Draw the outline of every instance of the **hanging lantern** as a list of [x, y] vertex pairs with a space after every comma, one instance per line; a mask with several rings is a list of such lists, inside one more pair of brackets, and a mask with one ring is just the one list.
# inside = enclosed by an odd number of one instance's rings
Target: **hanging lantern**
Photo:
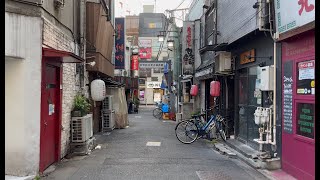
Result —
[[218, 81], [212, 81], [210, 84], [210, 95], [214, 97], [216, 97], [220, 96], [220, 82]]
[[95, 101], [100, 101], [104, 100], [104, 99], [106, 96], [106, 88], [105, 83], [104, 81], [100, 79], [96, 79], [91, 82], [91, 96], [94, 102]]
[[193, 96], [197, 96], [198, 94], [198, 86], [197, 85], [193, 85], [191, 86], [190, 95]]

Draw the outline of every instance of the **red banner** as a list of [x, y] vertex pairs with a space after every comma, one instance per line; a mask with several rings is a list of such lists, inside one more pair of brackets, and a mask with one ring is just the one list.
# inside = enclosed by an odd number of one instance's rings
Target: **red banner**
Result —
[[141, 48], [140, 46], [139, 51], [140, 60], [141, 59], [151, 59], [152, 55], [152, 48], [151, 47]]
[[131, 70], [139, 70], [139, 56], [137, 55], [132, 55], [131, 60]]

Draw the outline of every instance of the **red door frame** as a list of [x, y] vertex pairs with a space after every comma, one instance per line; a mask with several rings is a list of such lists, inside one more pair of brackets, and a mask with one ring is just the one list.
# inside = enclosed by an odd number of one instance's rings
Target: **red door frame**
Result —
[[[46, 65], [49, 64], [54, 66], [57, 68], [58, 84], [60, 86], [58, 92], [58, 103], [56, 111], [57, 111], [58, 115], [58, 123], [56, 128], [55, 129], [55, 139], [57, 144], [55, 151], [55, 162], [56, 162], [60, 161], [61, 151], [61, 133], [62, 115], [62, 111], [61, 113], [62, 107], [62, 90], [61, 86], [62, 80], [62, 66], [61, 62], [55, 60], [58, 58], [50, 58], [42, 56], [42, 60], [41, 85], [41, 110], [44, 105], [45, 105], [42, 99], [42, 97], [44, 94], [45, 90], [45, 86], [44, 82], [45, 78]], [[42, 152], [43, 140], [45, 139], [42, 139], [43, 135], [43, 128], [44, 112], [41, 111], [40, 114], [41, 119], [40, 122], [40, 153], [39, 172], [41, 173], [45, 170], [46, 166], [46, 165], [42, 163], [42, 158], [41, 154], [44, 152]]]

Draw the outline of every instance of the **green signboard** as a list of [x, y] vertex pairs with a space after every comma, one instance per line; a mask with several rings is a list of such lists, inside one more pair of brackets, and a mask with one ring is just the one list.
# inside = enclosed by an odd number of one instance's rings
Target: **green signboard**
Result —
[[296, 130], [297, 134], [303, 136], [314, 139], [314, 104], [308, 103], [297, 103], [297, 121]]

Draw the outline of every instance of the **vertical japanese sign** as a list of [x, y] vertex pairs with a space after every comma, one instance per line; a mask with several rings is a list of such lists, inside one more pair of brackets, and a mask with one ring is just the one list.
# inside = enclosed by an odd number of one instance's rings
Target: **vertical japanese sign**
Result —
[[139, 56], [137, 55], [132, 55], [131, 60], [131, 70], [139, 70]]
[[115, 51], [116, 49], [115, 56], [115, 69], [124, 69], [125, 67], [125, 43], [124, 24], [125, 19], [123, 18], [115, 18], [115, 26], [116, 30], [115, 43]]
[[276, 0], [274, 4], [275, 4], [276, 24], [277, 30], [280, 34], [295, 28], [302, 26], [315, 20], [315, 0]]

